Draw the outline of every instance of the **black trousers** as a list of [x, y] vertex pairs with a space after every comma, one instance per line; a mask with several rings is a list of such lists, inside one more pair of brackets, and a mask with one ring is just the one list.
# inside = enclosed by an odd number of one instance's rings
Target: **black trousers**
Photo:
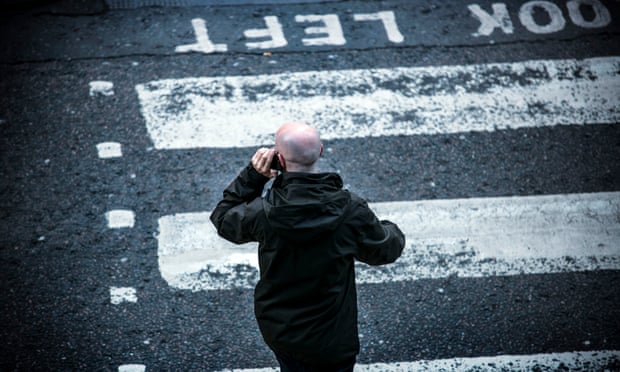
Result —
[[354, 366], [356, 362], [356, 358], [355, 357], [350, 360], [331, 365], [311, 365], [300, 361], [278, 352], [273, 351], [280, 365], [281, 372], [353, 372]]

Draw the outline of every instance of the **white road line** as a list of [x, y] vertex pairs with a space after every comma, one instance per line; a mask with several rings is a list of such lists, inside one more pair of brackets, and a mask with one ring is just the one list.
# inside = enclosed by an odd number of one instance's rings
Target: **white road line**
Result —
[[544, 60], [509, 63], [360, 70], [316, 71], [247, 76], [201, 77], [153, 81], [135, 86], [148, 132], [156, 149], [173, 149], [211, 147], [248, 147], [272, 143], [274, 132], [280, 124], [295, 119], [305, 121], [317, 127], [325, 139], [399, 135], [414, 135], [497, 130], [511, 128], [550, 126], [566, 124], [620, 123], [620, 57], [603, 57], [581, 60]]
[[127, 365], [122, 365], [118, 367], [118, 372], [143, 372], [146, 370], [146, 366], [142, 364], [125, 364]]
[[[354, 372], [401, 372], [422, 371], [445, 372], [468, 371], [483, 371], [487, 372], [504, 371], [518, 371], [549, 370], [553, 371], [564, 370], [579, 371], [583, 370], [594, 371], [604, 371], [611, 365], [620, 363], [620, 351], [614, 350], [605, 350], [601, 351], [573, 352], [525, 355], [504, 355], [489, 357], [459, 358], [432, 360], [424, 360], [413, 362], [379, 363], [371, 364], [356, 364]], [[277, 372], [280, 368], [259, 368], [255, 369], [233, 369], [223, 370], [220, 372]]]
[[126, 210], [121, 209], [117, 210], [111, 210], [105, 213], [106, 218], [108, 227], [113, 229], [120, 228], [132, 228], [135, 223], [135, 213], [130, 210]]
[[[379, 217], [397, 222], [407, 237], [407, 245], [402, 257], [394, 264], [379, 267], [357, 264], [357, 280], [361, 283], [374, 283], [448, 277], [453, 274], [462, 277], [476, 277], [615, 269], [620, 269], [620, 192], [605, 193], [489, 198], [378, 203], [371, 205]], [[162, 276], [170, 286], [194, 291], [253, 287], [258, 279], [256, 244], [234, 245], [218, 237], [209, 219], [209, 212], [165, 215], [159, 219], [158, 260]]]
[[98, 153], [98, 157], [102, 159], [106, 159], [113, 158], [122, 157], [122, 148], [120, 143], [114, 142], [104, 142], [96, 145]]
[[136, 303], [137, 301], [136, 289], [132, 287], [110, 287], [110, 299], [111, 303], [116, 305], [120, 304], [124, 302], [129, 302]]
[[89, 95], [92, 96], [102, 95], [105, 96], [110, 96], [114, 95], [114, 83], [107, 81], [91, 81], [89, 84]]

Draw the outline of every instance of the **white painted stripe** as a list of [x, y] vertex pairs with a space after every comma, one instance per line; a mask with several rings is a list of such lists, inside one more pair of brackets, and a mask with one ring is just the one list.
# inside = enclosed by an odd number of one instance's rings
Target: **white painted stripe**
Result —
[[[620, 363], [620, 351], [614, 350], [605, 350], [601, 351], [573, 352], [525, 355], [504, 355], [488, 357], [459, 358], [432, 360], [424, 360], [412, 362], [379, 363], [371, 364], [356, 364], [354, 372], [401, 372], [422, 371], [445, 372], [468, 371], [483, 371], [487, 372], [500, 371], [520, 371], [549, 370], [553, 371], [562, 370], [579, 371], [583, 370], [592, 371], [606, 371], [609, 367]], [[223, 370], [220, 372], [277, 372], [280, 368], [259, 368], [255, 369], [233, 369]]]
[[101, 95], [106, 96], [110, 96], [114, 95], [113, 89], [114, 85], [112, 82], [106, 81], [91, 81], [89, 84], [89, 95], [92, 96]]
[[124, 302], [129, 302], [136, 303], [137, 301], [136, 289], [131, 287], [110, 287], [110, 297], [111, 303], [116, 305], [120, 304]]
[[96, 145], [97, 150], [99, 158], [106, 159], [113, 158], [122, 157], [122, 148], [120, 143], [114, 142], [104, 142]]
[[496, 64], [332, 71], [316, 71], [250, 76], [205, 77], [158, 80], [135, 86], [148, 132], [157, 149], [171, 149], [210, 147], [246, 147], [273, 143], [274, 132], [280, 124], [294, 119], [306, 121], [319, 129], [323, 139], [375, 136], [438, 134], [571, 124], [616, 123], [620, 121], [620, 57], [605, 57], [582, 60], [546, 60]]
[[118, 367], [118, 372], [143, 372], [146, 370], [146, 366], [142, 364], [125, 364], [127, 365], [122, 365]]
[[105, 216], [107, 220], [107, 224], [109, 228], [132, 228], [135, 223], [135, 213], [130, 210], [124, 210], [118, 209], [120, 210], [113, 210], [106, 212]]
[[[396, 222], [406, 235], [407, 245], [401, 258], [393, 264], [377, 267], [357, 264], [357, 281], [361, 283], [374, 283], [448, 277], [454, 275], [461, 277], [476, 277], [597, 270], [602, 269], [620, 269], [620, 192], [605, 193], [486, 198], [380, 203], [370, 204], [379, 217]], [[209, 212], [165, 215], [159, 219], [158, 260], [162, 276], [172, 287], [194, 290], [230, 289], [235, 287], [252, 288], [258, 279], [258, 270], [256, 244], [235, 245], [219, 238], [209, 219]]]
[[395, 43], [401, 43], [404, 41], [404, 37], [399, 30], [396, 22], [394, 12], [392, 11], [381, 11], [376, 13], [362, 14], [354, 14], [353, 17], [355, 21], [381, 21], [384, 27], [389, 41]]

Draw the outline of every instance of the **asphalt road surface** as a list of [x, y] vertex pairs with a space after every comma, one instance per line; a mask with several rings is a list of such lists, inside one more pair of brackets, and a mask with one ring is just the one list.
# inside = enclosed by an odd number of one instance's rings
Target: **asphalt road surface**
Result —
[[617, 0], [525, 1], [231, 1], [105, 1], [8, 2], [0, 16], [0, 369], [10, 371], [62, 370], [173, 371], [269, 370], [278, 364], [262, 340], [253, 317], [252, 290], [257, 274], [254, 246], [232, 247], [216, 237], [205, 219], [222, 192], [259, 146], [270, 145], [274, 131], [286, 120], [304, 120], [320, 128], [327, 150], [320, 167], [341, 173], [347, 188], [366, 198], [379, 215], [396, 220], [407, 233], [407, 249], [397, 264], [380, 269], [358, 266], [361, 348], [357, 370], [594, 370], [620, 370], [620, 7]]

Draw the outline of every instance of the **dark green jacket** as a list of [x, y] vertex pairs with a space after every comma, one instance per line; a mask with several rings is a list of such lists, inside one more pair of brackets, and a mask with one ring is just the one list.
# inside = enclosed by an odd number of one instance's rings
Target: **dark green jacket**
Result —
[[397, 226], [389, 221], [379, 221], [365, 201], [344, 189], [341, 178], [336, 173], [322, 173], [318, 174], [286, 172], [277, 177], [272, 187], [263, 199], [261, 194], [268, 179], [260, 174], [249, 164], [224, 192], [224, 196], [210, 216], [220, 236], [234, 243], [258, 241], [260, 279], [255, 289], [255, 315], [266, 343], [273, 349], [300, 360], [319, 365], [338, 362], [354, 357], [359, 351], [357, 323], [357, 303], [354, 268], [354, 259], [373, 265], [391, 263], [399, 257], [405, 244], [405, 238]]

